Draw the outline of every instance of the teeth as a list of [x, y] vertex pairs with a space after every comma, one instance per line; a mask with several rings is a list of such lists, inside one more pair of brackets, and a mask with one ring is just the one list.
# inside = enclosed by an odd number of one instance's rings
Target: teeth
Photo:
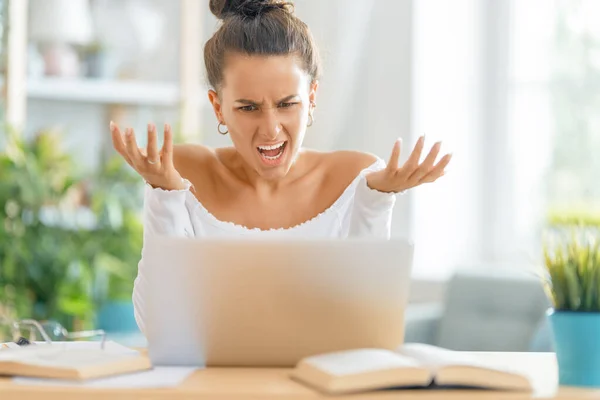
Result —
[[276, 145], [266, 146], [259, 146], [257, 147], [261, 150], [274, 150], [279, 148], [283, 146], [285, 142], [282, 142]]
[[262, 156], [263, 157], [268, 160], [275, 160], [281, 157], [283, 153], [282, 151], [281, 153], [280, 153], [276, 156], [266, 156], [268, 155], [261, 154]]

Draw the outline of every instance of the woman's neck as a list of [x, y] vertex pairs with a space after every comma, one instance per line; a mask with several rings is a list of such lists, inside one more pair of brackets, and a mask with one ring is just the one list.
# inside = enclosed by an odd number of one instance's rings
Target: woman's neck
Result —
[[282, 176], [270, 178], [260, 175], [251, 165], [247, 163], [235, 149], [231, 147], [231, 152], [228, 152], [230, 156], [225, 157], [225, 164], [240, 181], [244, 184], [251, 187], [256, 193], [258, 197], [272, 197], [280, 191], [284, 189], [299, 178], [304, 175], [302, 171], [305, 170], [303, 159], [299, 154], [291, 165], [288, 171]]

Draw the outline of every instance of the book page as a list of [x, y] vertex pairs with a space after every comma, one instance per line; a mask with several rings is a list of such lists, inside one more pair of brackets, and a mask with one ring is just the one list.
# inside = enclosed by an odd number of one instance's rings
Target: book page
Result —
[[360, 374], [376, 371], [403, 368], [419, 368], [420, 364], [416, 361], [410, 358], [395, 353], [391, 351], [376, 349], [360, 349], [314, 356], [306, 358], [303, 362], [311, 365], [334, 376], [340, 376]]
[[514, 374], [523, 374], [523, 370], [512, 364], [491, 359], [484, 353], [454, 351], [430, 345], [418, 343], [406, 343], [398, 349], [399, 353], [419, 361], [424, 366], [428, 368], [434, 372], [444, 367], [457, 366], [461, 366], [485, 369]]
[[100, 349], [100, 342], [57, 342], [49, 345], [45, 343], [34, 344], [17, 348], [5, 349], [0, 352], [0, 362], [7, 361], [17, 362], [23, 364], [57, 368], [66, 368], [77, 369], [93, 365], [98, 365], [116, 363], [128, 358], [135, 357], [139, 355], [137, 351], [126, 348], [115, 343], [107, 343], [104, 350]]

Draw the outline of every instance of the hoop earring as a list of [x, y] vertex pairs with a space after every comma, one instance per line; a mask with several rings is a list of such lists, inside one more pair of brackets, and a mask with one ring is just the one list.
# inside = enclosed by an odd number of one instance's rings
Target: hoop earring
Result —
[[224, 135], [228, 134], [228, 132], [227, 127], [226, 130], [223, 132], [221, 129], [222, 126], [226, 126], [224, 124], [220, 123], [219, 123], [217, 128], [218, 132], [222, 135]]

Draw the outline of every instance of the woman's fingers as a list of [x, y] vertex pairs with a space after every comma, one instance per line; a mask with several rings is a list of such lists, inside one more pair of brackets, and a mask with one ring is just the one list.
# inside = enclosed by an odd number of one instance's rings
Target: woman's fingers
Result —
[[110, 127], [113, 145], [115, 149], [129, 165], [133, 167], [133, 163], [127, 153], [127, 149], [125, 144], [123, 140], [123, 136], [119, 128], [115, 123], [111, 121], [110, 123]]
[[138, 147], [133, 129], [128, 127], [125, 132], [125, 142], [127, 154], [134, 165], [140, 165], [143, 161], [143, 156]]
[[137, 172], [149, 184], [153, 187], [157, 187], [167, 190], [182, 190], [185, 186], [183, 179], [176, 169], [173, 166], [173, 147], [171, 127], [165, 123], [165, 138], [163, 148], [159, 150], [158, 139], [155, 124], [149, 123], [147, 132], [148, 138], [147, 146], [143, 148], [139, 148], [132, 128], [127, 128], [123, 136], [119, 129], [112, 121], [110, 125], [114, 147], [122, 156]]
[[113, 146], [117, 152], [123, 156], [127, 155], [126, 154], [126, 149], [125, 144], [123, 141], [123, 137], [118, 126], [111, 121], [110, 124], [110, 129], [112, 138]]
[[398, 138], [394, 144], [392, 152], [389, 161], [387, 165], [387, 169], [391, 172], [394, 172], [398, 169], [398, 165], [401, 152], [402, 139]]
[[439, 153], [441, 148], [441, 142], [436, 142], [432, 147], [429, 153], [422, 164], [422, 166], [426, 167], [428, 170], [432, 168]]
[[162, 150], [162, 160], [165, 165], [169, 167], [173, 166], [173, 141], [171, 128], [169, 124], [164, 124], [164, 142]]
[[405, 169], [406, 176], [410, 176], [419, 166], [419, 162], [424, 145], [424, 136], [421, 136], [418, 141], [403, 168]]
[[147, 162], [152, 165], [158, 165], [160, 158], [157, 142], [157, 138], [156, 129], [155, 125], [151, 123], [148, 124], [148, 129], [147, 133], [148, 137], [146, 155], [147, 153]]
[[419, 181], [421, 178], [429, 173], [433, 167], [436, 159], [440, 151], [441, 147], [441, 142], [436, 142], [432, 147], [429, 153], [423, 162], [413, 173], [409, 178], [410, 180]]
[[452, 157], [452, 154], [446, 154], [430, 172], [419, 180], [420, 183], [429, 183], [433, 182], [439, 178], [440, 176], [444, 175], [444, 170], [449, 163]]

